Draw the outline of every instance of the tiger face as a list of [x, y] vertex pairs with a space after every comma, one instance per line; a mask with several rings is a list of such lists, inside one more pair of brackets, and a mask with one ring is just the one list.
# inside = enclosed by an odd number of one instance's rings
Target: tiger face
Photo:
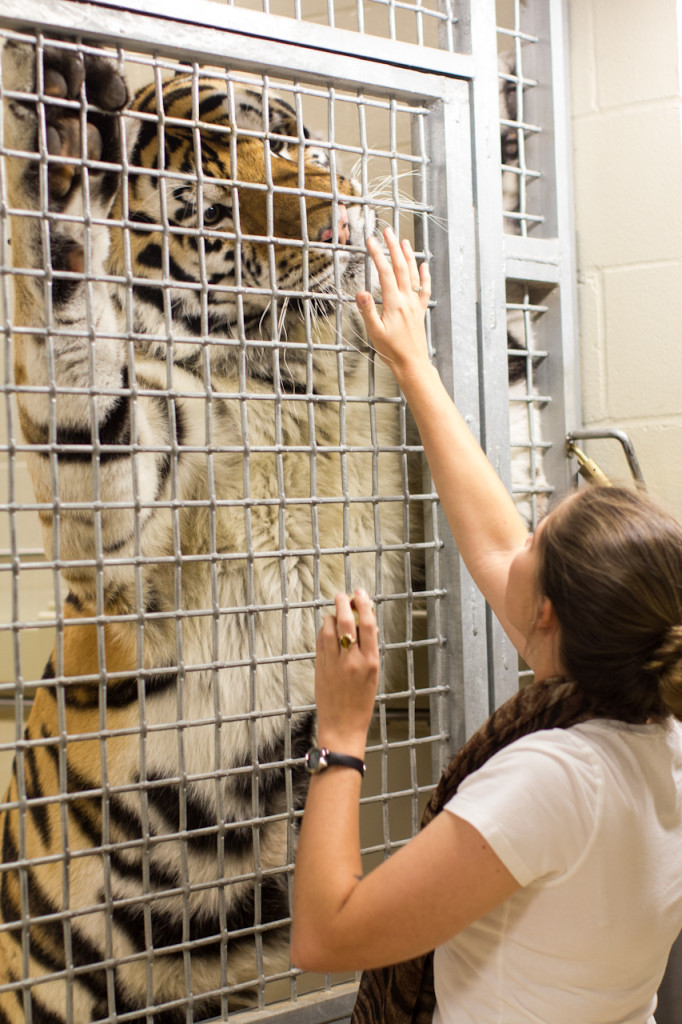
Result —
[[[374, 230], [375, 216], [370, 206], [362, 203], [359, 183], [330, 171], [327, 153], [298, 121], [294, 109], [280, 99], [270, 98], [266, 109], [260, 92], [227, 89], [225, 81], [180, 75], [164, 87], [162, 112], [154, 85], [143, 88], [133, 100], [128, 118], [128, 182], [115, 203], [111, 220], [126, 227], [113, 231], [109, 265], [113, 276], [125, 276], [126, 260], [133, 264], [138, 281], [133, 287], [133, 332], [158, 338], [170, 318], [177, 345], [173, 361], [187, 363], [197, 360], [201, 346], [194, 339], [211, 339], [212, 368], [228, 369], [236, 347], [219, 343], [225, 339], [292, 340], [305, 317], [305, 302], [317, 317], [331, 312], [330, 298], [352, 299], [358, 288], [365, 287], [364, 239]], [[267, 362], [261, 349], [248, 348], [249, 370], [259, 376], [256, 361]], [[144, 337], [144, 350], [158, 358], [163, 344]], [[117, 289], [119, 310], [124, 311], [124, 284]], [[188, 104], [196, 115], [188, 119]]]

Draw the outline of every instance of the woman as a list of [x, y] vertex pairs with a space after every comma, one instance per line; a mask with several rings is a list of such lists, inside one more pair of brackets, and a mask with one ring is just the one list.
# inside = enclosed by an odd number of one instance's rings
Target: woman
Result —
[[435, 950], [435, 1024], [538, 1021], [554, 1024], [642, 1024], [653, 1021], [656, 994], [672, 943], [682, 927], [682, 733], [675, 716], [682, 717], [682, 527], [638, 493], [614, 488], [591, 488], [563, 501], [529, 537], [507, 493], [453, 405], [428, 359], [423, 320], [430, 293], [428, 271], [390, 230], [385, 233], [391, 263], [374, 240], [367, 241], [382, 286], [382, 316], [366, 292], [356, 298], [374, 347], [391, 367], [415, 417], [434, 480], [460, 552], [481, 591], [538, 680], [522, 699], [546, 701], [558, 676], [577, 703], [557, 728], [535, 731], [477, 759], [482, 766], [461, 781], [444, 809], [408, 844], [364, 878], [362, 874], [358, 819], [362, 759], [378, 681], [377, 632], [370, 601], [363, 592], [336, 596], [336, 615], [326, 618], [318, 638], [316, 676], [320, 747], [344, 757], [312, 777], [295, 870], [292, 961], [302, 968], [319, 971], [382, 968]]

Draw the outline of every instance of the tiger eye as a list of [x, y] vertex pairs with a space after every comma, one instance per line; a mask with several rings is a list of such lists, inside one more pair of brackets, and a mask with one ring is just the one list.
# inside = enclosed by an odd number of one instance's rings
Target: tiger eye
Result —
[[203, 211], [203, 222], [205, 226], [211, 226], [223, 219], [225, 212], [225, 207], [221, 204], [212, 204]]

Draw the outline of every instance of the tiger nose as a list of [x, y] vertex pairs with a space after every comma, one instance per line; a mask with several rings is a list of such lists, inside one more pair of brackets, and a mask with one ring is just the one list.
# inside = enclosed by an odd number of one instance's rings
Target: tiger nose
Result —
[[[350, 229], [348, 216], [346, 206], [342, 203], [337, 203], [337, 232], [339, 244], [348, 244], [350, 240]], [[320, 231], [319, 240], [325, 242], [330, 242], [334, 240], [334, 236], [333, 225]]]

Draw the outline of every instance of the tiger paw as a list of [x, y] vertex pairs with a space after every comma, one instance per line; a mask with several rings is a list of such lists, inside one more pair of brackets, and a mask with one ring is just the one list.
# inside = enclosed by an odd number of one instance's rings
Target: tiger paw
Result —
[[[24, 188], [36, 201], [40, 195], [41, 152], [47, 152], [47, 189], [50, 208], [62, 212], [82, 182], [84, 161], [88, 161], [89, 176], [93, 181], [93, 198], [98, 205], [108, 208], [118, 186], [117, 173], [97, 167], [97, 161], [117, 163], [122, 153], [118, 112], [124, 108], [128, 100], [127, 86], [113, 63], [100, 56], [80, 54], [74, 50], [50, 44], [40, 52], [30, 45], [8, 43], [3, 54], [3, 73], [10, 90], [25, 94], [9, 100], [10, 145], [36, 155], [33, 160], [23, 161]], [[41, 126], [41, 106], [44, 111], [44, 139]], [[81, 115], [86, 103], [86, 119]], [[42, 68], [36, 63], [42, 56]], [[85, 138], [82, 129], [83, 122], [86, 126]]]
[[[111, 115], [124, 107], [128, 99], [127, 87], [112, 63], [102, 57], [87, 55], [82, 59], [76, 54], [53, 47], [44, 50], [43, 73], [45, 99], [46, 145], [49, 156], [59, 158], [48, 163], [48, 187], [51, 200], [65, 200], [82, 179], [82, 160], [116, 162], [120, 159], [120, 131], [117, 119]], [[82, 136], [80, 101], [83, 84], [88, 107], [85, 140]], [[116, 188], [116, 180], [100, 183], [101, 200], [111, 198]], [[114, 177], [92, 166], [90, 173], [106, 179]], [[78, 102], [78, 108], [71, 104], [65, 105], [64, 101]]]

